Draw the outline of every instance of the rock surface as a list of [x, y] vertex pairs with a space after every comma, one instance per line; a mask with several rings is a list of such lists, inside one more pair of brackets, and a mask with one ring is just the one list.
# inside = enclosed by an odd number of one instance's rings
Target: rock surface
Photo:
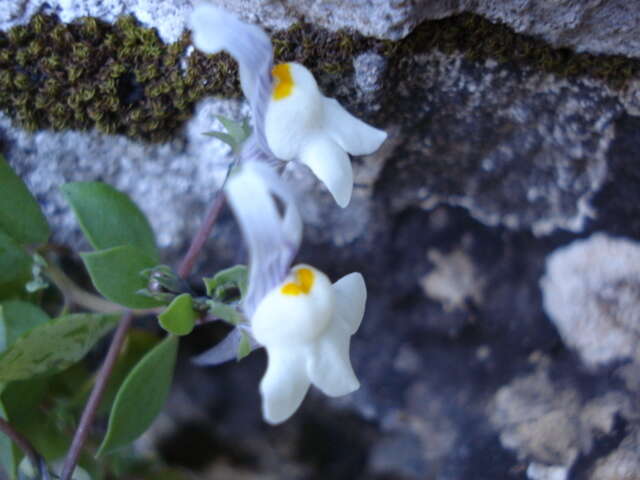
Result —
[[[509, 61], [471, 59], [460, 51], [421, 51], [391, 63], [377, 50], [359, 54], [346, 74], [324, 73], [318, 77], [321, 87], [367, 121], [386, 129], [391, 136], [378, 154], [354, 160], [356, 187], [350, 208], [340, 210], [305, 167], [289, 164], [284, 176], [294, 184], [305, 221], [305, 240], [299, 259], [318, 266], [334, 279], [352, 271], [361, 271], [367, 280], [369, 299], [365, 322], [353, 340], [352, 359], [363, 386], [354, 395], [332, 401], [312, 390], [299, 413], [283, 426], [268, 429], [261, 423], [257, 387], [266, 363], [260, 350], [242, 362], [213, 369], [194, 368], [187, 359], [221, 338], [218, 326], [205, 326], [184, 340], [175, 389], [164, 416], [144, 440], [170, 463], [193, 468], [203, 478], [508, 480], [513, 479], [631, 479], [637, 470], [640, 393], [635, 279], [638, 269], [635, 259], [640, 240], [640, 79], [632, 80], [625, 91], [588, 77], [562, 77]], [[227, 148], [201, 133], [217, 127], [214, 113], [237, 118], [249, 112], [244, 102], [209, 99], [201, 103], [192, 120], [171, 142], [154, 146], [94, 132], [26, 133], [14, 128], [6, 117], [0, 118], [1, 150], [36, 194], [55, 229], [55, 240], [82, 249], [85, 245], [56, 187], [75, 180], [104, 180], [128, 192], [149, 215], [169, 264], [184, 250], [230, 160]], [[609, 2], [555, 2], [553, 9], [538, 2], [473, 2], [473, 9], [564, 46], [638, 56], [637, 11], [625, 12], [621, 3]], [[281, 29], [302, 13], [310, 20], [335, 29], [346, 25], [389, 38], [406, 34], [423, 16], [442, 16], [463, 10], [468, 2], [353, 2], [353, 9], [327, 8], [328, 2], [246, 2], [227, 2], [250, 13], [252, 19]], [[170, 40], [180, 34], [190, 2], [115, 1], [47, 2], [67, 19], [87, 13], [109, 19], [130, 10]], [[200, 267], [203, 273], [246, 260], [237, 228], [227, 211], [220, 219]], [[43, 2], [19, 1], [0, 9], [3, 28], [29, 16]]]
[[[413, 2], [394, 0], [284, 0], [277, 2], [266, 0], [214, 0], [213, 3], [241, 14], [247, 19], [275, 29], [283, 29], [302, 18], [326, 28], [336, 30], [344, 28], [354, 29], [365, 35], [397, 40], [409, 34], [415, 26], [426, 19], [438, 19], [464, 12], [478, 13], [493, 21], [505, 23], [519, 33], [538, 36], [552, 45], [600, 54], [616, 54], [640, 57], [640, 12], [633, 3], [625, 0], [590, 0], [582, 2], [563, 0], [551, 3], [512, 0], [498, 2], [490, 0], [420, 0]], [[87, 14], [111, 21], [119, 15], [132, 13], [147, 25], [157, 27], [164, 41], [175, 41], [185, 26], [185, 19], [194, 2], [187, 0], [170, 1], [166, 0], [97, 0], [83, 1], [61, 0], [1, 0], [0, 5], [0, 30], [25, 21], [42, 7], [58, 12], [65, 22]]]

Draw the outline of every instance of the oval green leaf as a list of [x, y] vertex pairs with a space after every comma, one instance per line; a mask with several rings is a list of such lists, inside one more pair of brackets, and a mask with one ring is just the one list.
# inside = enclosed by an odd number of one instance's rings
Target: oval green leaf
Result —
[[130, 373], [118, 392], [110, 415], [107, 433], [98, 451], [98, 456], [103, 455], [126, 445], [132, 442], [146, 431], [163, 407], [170, 389], [178, 348], [178, 337], [170, 335], [147, 353]]
[[38, 375], [48, 375], [56, 373], [70, 366], [84, 357], [94, 344], [104, 335], [113, 328], [119, 319], [119, 315], [85, 314], [73, 314], [57, 318], [31, 329], [20, 337], [0, 355], [0, 382], [4, 382], [25, 379]]
[[103, 250], [81, 254], [83, 260], [95, 287], [103, 296], [114, 302], [132, 309], [138, 309], [151, 308], [162, 305], [161, 301], [136, 293], [148, 286], [141, 272], [156, 265], [155, 260], [136, 247], [128, 245]]
[[197, 314], [193, 309], [192, 299], [191, 295], [184, 293], [174, 298], [165, 311], [158, 316], [160, 325], [168, 332], [178, 336], [190, 334], [193, 329], [197, 318]]
[[33, 328], [46, 323], [49, 321], [49, 317], [44, 311], [34, 304], [18, 300], [12, 300], [0, 303], [0, 352], [4, 351], [9, 346], [10, 346], [22, 335]]
[[[115, 365], [99, 406], [98, 414], [107, 415], [113, 405], [116, 395], [132, 368], [155, 346], [161, 341], [159, 337], [145, 330], [137, 329], [131, 329], [128, 334], [122, 349]], [[79, 407], [85, 404], [90, 391], [86, 391], [86, 395], [80, 397], [78, 405]]]
[[81, 229], [94, 249], [101, 250], [119, 246], [128, 245], [136, 247], [153, 259], [154, 264], [159, 263], [159, 255], [153, 231], [145, 215], [127, 195], [106, 184], [98, 182], [76, 182], [63, 185], [61, 189], [65, 197], [71, 206], [79, 222]]
[[43, 243], [47, 241], [49, 234], [49, 227], [38, 203], [21, 180], [13, 171], [4, 158], [0, 155], [0, 228], [20, 244]]
[[6, 291], [20, 290], [31, 277], [31, 270], [32, 260], [22, 248], [10, 237], [0, 229], [0, 297], [4, 296]]

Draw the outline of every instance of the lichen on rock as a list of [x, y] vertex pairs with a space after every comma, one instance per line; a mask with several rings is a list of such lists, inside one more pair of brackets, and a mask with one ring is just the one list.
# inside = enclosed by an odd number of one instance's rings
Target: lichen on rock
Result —
[[640, 244], [628, 239], [612, 237], [603, 233], [597, 233], [586, 239], [576, 241], [555, 251], [547, 258], [545, 275], [541, 281], [545, 311], [556, 326], [565, 343], [576, 350], [583, 362], [590, 368], [597, 368], [614, 362], [631, 360], [640, 364], [640, 269]]

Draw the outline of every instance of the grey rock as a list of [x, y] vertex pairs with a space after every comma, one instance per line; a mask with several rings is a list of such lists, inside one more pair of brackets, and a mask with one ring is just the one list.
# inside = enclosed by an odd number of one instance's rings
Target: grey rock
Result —
[[467, 208], [475, 218], [489, 225], [502, 225], [516, 229], [529, 228], [536, 234], [547, 234], [557, 228], [579, 231], [593, 214], [589, 201], [605, 181], [607, 152], [614, 135], [613, 122], [621, 112], [620, 104], [605, 88], [585, 81], [569, 81], [525, 69], [519, 69], [489, 61], [479, 64], [457, 56], [435, 52], [408, 59], [403, 71], [394, 72], [395, 91], [386, 91], [387, 101], [384, 108], [391, 123], [400, 125], [402, 138], [382, 173], [378, 188], [398, 211], [414, 204], [428, 209], [442, 202]]
[[634, 480], [638, 478], [638, 472], [640, 472], [640, 429], [636, 426], [633, 430], [622, 442], [618, 448], [604, 458], [598, 460], [589, 477], [589, 480]]
[[45, 214], [53, 227], [55, 240], [78, 248], [83, 246], [75, 219], [58, 190], [63, 183], [74, 181], [105, 181], [128, 193], [149, 217], [161, 247], [168, 249], [181, 247], [187, 236], [196, 231], [205, 209], [221, 183], [230, 160], [229, 148], [213, 138], [201, 134], [206, 131], [222, 128], [214, 117], [215, 113], [235, 117], [248, 114], [237, 101], [205, 101], [199, 105], [198, 110], [181, 135], [168, 143], [159, 145], [142, 144], [120, 136], [108, 136], [95, 131], [54, 133], [46, 131], [27, 133], [11, 126], [11, 121], [4, 116], [0, 117], [0, 123], [7, 159], [42, 203]]
[[594, 368], [618, 360], [640, 360], [640, 282], [637, 275], [640, 270], [640, 243], [599, 233], [561, 248], [549, 256], [546, 265], [546, 273], [541, 282], [545, 310], [558, 329], [566, 344], [577, 351], [585, 365]]
[[[279, 0], [216, 0], [212, 3], [236, 12], [248, 20], [276, 29], [283, 29], [302, 18], [332, 30], [347, 28], [356, 30], [365, 35], [390, 39], [398, 39], [407, 36], [415, 26], [426, 19], [438, 19], [464, 12], [472, 12], [483, 15], [493, 21], [505, 23], [519, 33], [538, 36], [555, 46], [569, 47], [579, 51], [614, 54], [640, 57], [640, 12], [633, 3], [625, 0], [590, 0], [582, 2], [563, 0], [550, 3], [518, 0], [493, 1], [489, 0], [420, 0], [413, 2], [397, 0]], [[24, 22], [41, 7], [59, 13], [65, 22], [89, 14], [110, 21], [121, 14], [132, 13], [147, 25], [157, 28], [164, 41], [174, 41], [184, 29], [186, 18], [194, 3], [190, 0], [93, 0], [87, 1], [65, 0], [1, 0], [0, 5], [0, 30]]]
[[541, 369], [532, 375], [517, 379], [509, 385], [502, 388], [496, 393], [490, 417], [493, 424], [501, 431], [500, 440], [504, 447], [516, 450], [519, 457], [534, 460], [542, 464], [570, 467], [582, 450], [589, 450], [591, 438], [583, 436], [579, 416], [581, 400], [578, 393], [571, 389], [559, 389], [550, 381], [546, 372]]
[[623, 393], [614, 391], [587, 401], [578, 390], [550, 379], [547, 359], [542, 359], [534, 373], [517, 379], [498, 390], [490, 407], [490, 420], [500, 432], [500, 439], [504, 447], [515, 450], [520, 458], [534, 460], [528, 468], [529, 477], [535, 479], [563, 479], [580, 454], [587, 454], [592, 450], [595, 440], [614, 433], [616, 417], [631, 419], [635, 416], [633, 401]]
[[471, 301], [482, 303], [482, 290], [484, 286], [484, 281], [481, 275], [475, 268], [469, 256], [461, 249], [454, 250], [451, 254], [445, 255], [434, 249], [427, 251], [428, 258], [436, 267], [433, 271], [423, 277], [420, 283], [427, 296], [442, 303], [445, 310], [462, 309]]

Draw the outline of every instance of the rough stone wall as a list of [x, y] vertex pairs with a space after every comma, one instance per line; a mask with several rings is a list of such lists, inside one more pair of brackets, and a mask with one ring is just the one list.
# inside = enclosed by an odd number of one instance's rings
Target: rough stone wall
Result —
[[[464, 12], [478, 13], [493, 21], [505, 23], [519, 33], [538, 36], [555, 46], [601, 54], [616, 54], [640, 57], [640, 11], [635, 3], [625, 0], [561, 0], [550, 2], [522, 0], [495, 1], [491, 0], [303, 0], [216, 0], [212, 2], [242, 15], [247, 19], [271, 28], [283, 29], [303, 17], [317, 25], [334, 30], [348, 28], [356, 30], [365, 35], [394, 40], [404, 37], [425, 19], [438, 19]], [[60, 14], [65, 22], [81, 16], [93, 16], [113, 21], [119, 15], [131, 13], [150, 26], [157, 27], [164, 41], [175, 41], [184, 28], [186, 14], [195, 2], [187, 0], [89, 0], [85, 1], [53, 0], [3, 0], [0, 16], [0, 30], [17, 23], [23, 23], [45, 4]]]
[[[202, 478], [279, 478], [493, 480], [497, 479], [600, 480], [634, 479], [640, 464], [640, 406], [637, 263], [640, 235], [640, 78], [633, 77], [620, 88], [590, 74], [560, 75], [508, 58], [473, 58], [462, 51], [420, 48], [399, 56], [386, 56], [374, 49], [356, 54], [348, 71], [319, 73], [319, 83], [328, 95], [339, 97], [353, 112], [390, 132], [390, 139], [376, 155], [355, 160], [356, 186], [351, 207], [340, 211], [305, 168], [291, 165], [285, 174], [295, 184], [306, 226], [302, 257], [335, 278], [357, 269], [367, 277], [370, 298], [363, 327], [353, 340], [352, 358], [362, 389], [346, 399], [328, 400], [313, 392], [293, 421], [269, 430], [260, 425], [257, 384], [266, 360], [260, 351], [239, 364], [204, 371], [189, 365], [188, 355], [205, 349], [221, 332], [206, 328], [186, 340], [177, 383], [167, 413], [148, 437], [170, 462], [199, 468]], [[35, 191], [56, 229], [56, 240], [83, 248], [76, 228], [56, 189], [65, 180], [105, 180], [130, 193], [149, 215], [169, 263], [189, 240], [230, 159], [227, 150], [201, 132], [217, 127], [213, 115], [246, 116], [247, 106], [236, 100], [206, 100], [169, 143], [150, 144], [95, 132], [23, 132], [6, 117], [0, 119], [2, 151]], [[638, 12], [617, 1], [550, 2], [349, 2], [258, 2], [246, 0], [225, 4], [270, 27], [287, 27], [300, 15], [326, 28], [354, 27], [366, 34], [395, 38], [405, 35], [424, 18], [443, 17], [468, 8], [559, 45], [601, 53], [615, 53], [638, 57]], [[111, 21], [120, 13], [132, 12], [142, 21], [157, 27], [167, 42], [179, 38], [190, 3], [150, 1], [48, 2], [66, 20], [89, 13]], [[233, 219], [226, 213], [217, 227], [200, 270], [204, 272], [245, 259]], [[26, 20], [38, 7], [38, 2], [10, 2], [2, 12], [3, 27]], [[626, 258], [618, 268], [612, 258]]]

